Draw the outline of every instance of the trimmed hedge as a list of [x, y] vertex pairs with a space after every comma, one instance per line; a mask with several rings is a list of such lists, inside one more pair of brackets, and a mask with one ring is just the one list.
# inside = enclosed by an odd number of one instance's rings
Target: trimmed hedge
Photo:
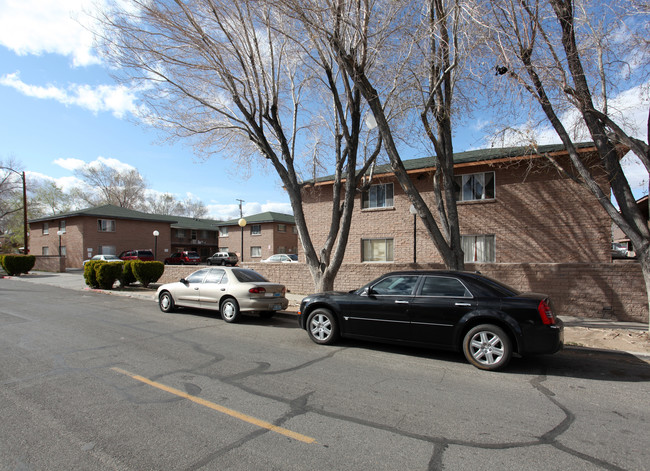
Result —
[[139, 261], [139, 260], [132, 264], [132, 270], [135, 277], [145, 288], [151, 283], [156, 282], [161, 277], [164, 272], [164, 263], [157, 261]]
[[3, 255], [0, 255], [0, 263], [9, 276], [18, 276], [22, 273], [27, 273], [34, 267], [36, 259], [35, 255], [18, 255], [7, 254]]
[[135, 283], [136, 279], [133, 270], [133, 264], [137, 262], [136, 260], [126, 260], [123, 265], [123, 270], [120, 279], [121, 286], [127, 286], [133, 283]]
[[111, 289], [116, 280], [121, 279], [123, 271], [123, 262], [108, 262], [101, 260], [92, 260], [86, 262], [84, 266], [84, 278], [87, 285], [94, 289]]

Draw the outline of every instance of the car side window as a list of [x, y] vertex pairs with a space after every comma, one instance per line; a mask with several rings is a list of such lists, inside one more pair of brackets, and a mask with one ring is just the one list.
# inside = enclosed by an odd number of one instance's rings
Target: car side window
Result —
[[206, 283], [220, 283], [225, 273], [225, 270], [221, 269], [212, 269], [207, 276], [204, 281]]
[[472, 297], [472, 295], [462, 282], [455, 278], [451, 278], [435, 276], [426, 276], [419, 294], [422, 296], [441, 297]]
[[418, 280], [418, 276], [411, 276], [405, 275], [403, 276], [395, 276], [384, 278], [372, 287], [372, 292], [376, 295], [399, 296], [399, 295], [404, 296], [412, 295]]
[[201, 283], [206, 275], [208, 271], [207, 269], [203, 269], [196, 272], [195, 272], [186, 278], [187, 283]]

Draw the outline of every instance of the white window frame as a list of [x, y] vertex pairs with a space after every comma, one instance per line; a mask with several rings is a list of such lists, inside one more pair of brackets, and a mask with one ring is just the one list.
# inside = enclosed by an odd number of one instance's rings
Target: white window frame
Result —
[[285, 233], [286, 231], [286, 224], [277, 224], [278, 232]]
[[261, 246], [251, 246], [250, 249], [250, 254], [251, 258], [261, 258], [262, 254], [262, 250]]
[[[485, 172], [457, 175], [455, 177], [455, 183], [459, 186], [456, 196], [457, 201], [473, 201], [492, 200], [496, 198], [496, 177], [495, 172]], [[465, 190], [467, 185], [472, 195], [467, 195]], [[480, 186], [480, 195], [478, 195], [478, 190]], [[486, 180], [491, 183], [486, 185]], [[486, 177], [487, 175], [491, 176], [491, 179]]]
[[116, 232], [116, 221], [112, 219], [98, 219], [98, 232]]
[[226, 226], [222, 226], [220, 227], [219, 228], [219, 237], [228, 237], [229, 232], [229, 228]]
[[63, 232], [61, 233], [66, 233], [66, 221], [64, 220], [60, 220], [59, 223], [59, 231]]
[[250, 230], [250, 234], [253, 235], [261, 235], [262, 231], [261, 228], [261, 224], [252, 224]]
[[[362, 262], [367, 263], [379, 263], [394, 262], [394, 240], [391, 238], [374, 238], [372, 239], [362, 239]], [[383, 253], [381, 245], [383, 242]], [[383, 257], [379, 256], [383, 254]]]
[[465, 263], [495, 263], [496, 255], [496, 235], [476, 234], [474, 235], [461, 235], [461, 243], [464, 253], [464, 259]]
[[49, 246], [42, 246], [42, 255], [45, 256], [49, 256]]
[[116, 246], [112, 246], [112, 245], [108, 246], [104, 246], [100, 245], [98, 248], [98, 255], [117, 255]]
[[390, 208], [394, 207], [394, 190], [393, 183], [381, 184], [371, 185], [369, 189], [362, 193], [362, 209]]
[[[49, 235], [49, 223], [45, 222], [43, 224], [43, 235]], [[44, 253], [43, 255], [45, 255]]]

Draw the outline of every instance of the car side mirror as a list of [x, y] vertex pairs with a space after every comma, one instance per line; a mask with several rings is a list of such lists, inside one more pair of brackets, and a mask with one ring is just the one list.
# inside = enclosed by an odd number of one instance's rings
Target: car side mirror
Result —
[[179, 281], [184, 284], [188, 284], [188, 282], [185, 278], [181, 278]]

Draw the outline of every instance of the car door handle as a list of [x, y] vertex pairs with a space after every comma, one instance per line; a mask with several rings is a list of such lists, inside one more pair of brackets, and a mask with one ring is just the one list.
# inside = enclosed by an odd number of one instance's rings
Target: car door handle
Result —
[[470, 307], [473, 305], [470, 303], [464, 303], [458, 302], [454, 304], [456, 305], [454, 306]]
[[197, 287], [195, 287], [194, 290], [199, 290], [199, 288]]
[[407, 301], [400, 300], [396, 300], [395, 303], [398, 304], [409, 304], [409, 302]]

